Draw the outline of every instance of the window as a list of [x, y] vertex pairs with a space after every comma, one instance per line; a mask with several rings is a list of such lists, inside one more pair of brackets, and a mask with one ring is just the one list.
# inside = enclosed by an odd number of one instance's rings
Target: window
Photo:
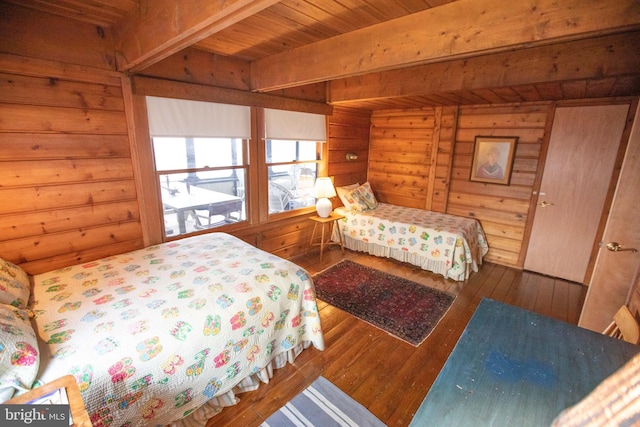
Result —
[[321, 115], [280, 110], [265, 109], [265, 124], [266, 162], [268, 175], [269, 209], [270, 214], [312, 206], [315, 204], [313, 189], [322, 157], [322, 143], [326, 140], [325, 123], [325, 117]]
[[[157, 199], [162, 205], [165, 239], [240, 222], [270, 221], [269, 215], [312, 207], [317, 203], [312, 193], [316, 177], [325, 170], [323, 155], [326, 151], [326, 119], [325, 115], [187, 100], [147, 96], [146, 101], [154, 164], [154, 172], [159, 191]], [[252, 123], [263, 123], [264, 129], [252, 129]], [[256, 193], [264, 188], [268, 193], [268, 197]]]
[[172, 236], [188, 233], [201, 229], [211, 228], [246, 219], [246, 208], [244, 200], [247, 168], [243, 159], [245, 140], [228, 138], [199, 138], [153, 137], [154, 156], [156, 163], [156, 173], [160, 184], [164, 215], [165, 235]]
[[159, 183], [164, 219], [165, 236], [175, 236], [246, 220], [246, 209], [245, 198], [248, 167], [246, 157], [248, 140], [251, 132], [249, 107], [163, 98], [147, 97], [147, 105], [155, 164], [155, 172]]
[[318, 169], [317, 163], [320, 158], [320, 143], [313, 141], [267, 140], [266, 158], [269, 186], [269, 214], [276, 213], [315, 205], [315, 199], [313, 195], [313, 188]]

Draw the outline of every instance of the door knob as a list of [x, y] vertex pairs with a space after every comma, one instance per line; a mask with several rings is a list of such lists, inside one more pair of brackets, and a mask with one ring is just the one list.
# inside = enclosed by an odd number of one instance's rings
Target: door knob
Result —
[[606, 246], [608, 250], [615, 252], [624, 251], [638, 252], [638, 250], [634, 248], [622, 248], [622, 244], [621, 246], [618, 242], [608, 242]]
[[546, 201], [541, 201], [539, 204], [539, 206], [544, 208], [545, 207], [553, 205], [553, 203], [550, 203]]

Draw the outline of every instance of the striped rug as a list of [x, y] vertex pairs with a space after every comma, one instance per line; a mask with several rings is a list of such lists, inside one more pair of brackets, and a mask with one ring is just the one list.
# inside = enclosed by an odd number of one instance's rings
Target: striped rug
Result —
[[341, 426], [362, 427], [366, 426], [379, 427], [386, 426], [363, 406], [354, 400], [324, 377], [320, 377], [306, 389], [268, 418], [261, 426], [266, 427], [285, 427], [289, 426], [320, 427]]

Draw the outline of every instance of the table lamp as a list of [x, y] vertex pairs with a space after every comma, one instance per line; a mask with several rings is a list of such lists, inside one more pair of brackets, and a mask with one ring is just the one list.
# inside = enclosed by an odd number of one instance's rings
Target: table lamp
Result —
[[314, 196], [317, 200], [316, 209], [318, 216], [325, 218], [329, 217], [332, 210], [332, 204], [329, 198], [337, 196], [335, 190], [330, 178], [326, 177], [321, 177], [316, 180], [314, 188]]

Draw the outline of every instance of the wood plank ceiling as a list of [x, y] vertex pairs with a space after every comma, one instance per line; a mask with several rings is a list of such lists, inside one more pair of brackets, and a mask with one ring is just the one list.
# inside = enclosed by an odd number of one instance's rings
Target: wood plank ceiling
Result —
[[[521, 102], [640, 95], [640, 2], [633, 0], [606, 2], [599, 0], [564, 0], [562, 6], [551, 0], [457, 0], [239, 0], [223, 2], [200, 0], [185, 3], [173, 0], [2, 0], [113, 29], [117, 45], [123, 48], [121, 69], [135, 73], [186, 47], [193, 47], [220, 55], [234, 57], [251, 63], [253, 90], [266, 91], [327, 81], [329, 103], [366, 109], [414, 108], [424, 106]], [[139, 51], [125, 50], [132, 45], [139, 46]]]

